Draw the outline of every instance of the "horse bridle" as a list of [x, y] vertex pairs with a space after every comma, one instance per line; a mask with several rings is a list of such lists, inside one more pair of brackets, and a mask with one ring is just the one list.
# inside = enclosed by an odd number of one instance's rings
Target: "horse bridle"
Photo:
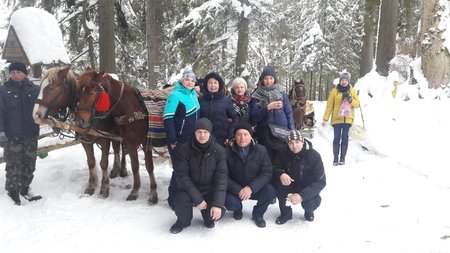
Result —
[[[64, 121], [68, 118], [68, 117], [75, 109], [77, 99], [76, 92], [76, 84], [74, 84], [73, 80], [68, 80], [68, 77], [64, 77], [63, 85], [63, 89], [61, 89], [57, 95], [49, 102], [44, 101], [41, 99], [36, 99], [35, 103], [40, 104], [38, 105], [46, 106], [48, 112], [52, 111], [52, 109], [57, 109], [58, 111], [58, 118]], [[70, 92], [69, 95], [70, 100], [69, 105], [63, 108], [59, 108], [59, 109], [54, 106], [54, 104], [60, 96], [66, 92], [67, 90]], [[66, 109], [68, 108], [69, 110]]]

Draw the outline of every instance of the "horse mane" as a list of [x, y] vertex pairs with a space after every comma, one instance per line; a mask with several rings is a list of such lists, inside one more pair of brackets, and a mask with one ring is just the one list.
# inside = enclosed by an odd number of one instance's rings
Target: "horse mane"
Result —
[[[44, 74], [42, 78], [42, 80], [48, 79], [50, 83], [53, 83], [57, 81], [59, 71], [63, 69], [63, 67], [55, 67], [47, 70]], [[67, 77], [69, 77], [71, 79], [76, 79], [75, 75], [72, 70], [69, 70], [68, 74], [67, 72]]]

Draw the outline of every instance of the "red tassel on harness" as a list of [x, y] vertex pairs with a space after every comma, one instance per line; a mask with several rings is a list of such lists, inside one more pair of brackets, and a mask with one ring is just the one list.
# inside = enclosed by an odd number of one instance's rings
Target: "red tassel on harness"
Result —
[[108, 111], [110, 107], [110, 100], [108, 95], [105, 91], [101, 91], [100, 95], [99, 96], [97, 104], [95, 108], [97, 111], [104, 112]]

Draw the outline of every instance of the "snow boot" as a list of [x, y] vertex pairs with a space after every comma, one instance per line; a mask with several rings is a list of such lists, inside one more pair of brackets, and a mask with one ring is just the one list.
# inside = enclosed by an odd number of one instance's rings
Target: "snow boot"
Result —
[[333, 162], [333, 166], [335, 166], [339, 165], [338, 159], [339, 155], [339, 150], [340, 146], [339, 143], [333, 143], [333, 155], [334, 157]]
[[8, 196], [13, 200], [15, 205], [21, 205], [20, 197], [19, 195], [19, 191], [15, 190], [10, 190], [12, 191], [8, 191]]
[[348, 144], [345, 144], [341, 145], [341, 153], [339, 163], [339, 165], [345, 165], [345, 157], [347, 152], [348, 146]]
[[39, 195], [34, 195], [29, 191], [29, 187], [22, 187], [21, 192], [20, 190], [20, 195], [22, 195], [26, 200], [31, 201], [36, 201], [41, 199], [43, 197]]

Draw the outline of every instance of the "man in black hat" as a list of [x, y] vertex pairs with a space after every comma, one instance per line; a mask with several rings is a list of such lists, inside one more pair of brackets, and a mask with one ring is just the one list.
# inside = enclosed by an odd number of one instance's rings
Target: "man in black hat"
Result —
[[276, 219], [276, 223], [282, 225], [292, 218], [292, 210], [291, 205], [301, 204], [305, 211], [304, 216], [305, 220], [312, 222], [314, 219], [314, 212], [319, 206], [321, 202], [320, 192], [324, 189], [326, 182], [323, 163], [320, 154], [312, 148], [312, 143], [304, 138], [301, 134], [299, 130], [291, 130], [287, 136], [287, 140], [288, 144], [286, 148], [278, 152], [273, 165], [274, 171], [274, 178], [281, 215]]
[[39, 129], [39, 125], [35, 124], [32, 115], [33, 108], [37, 97], [39, 93], [39, 86], [34, 85], [27, 77], [28, 73], [26, 66], [22, 62], [14, 61], [9, 66], [9, 74], [10, 78], [0, 87], [0, 144], [4, 149], [4, 156], [6, 163], [6, 180], [5, 187], [9, 196], [17, 206], [21, 204], [20, 195], [29, 201], [41, 199], [41, 196], [33, 196], [30, 191], [30, 185], [33, 179], [33, 174], [35, 170]]
[[234, 219], [239, 220], [243, 218], [242, 207], [242, 202], [250, 199], [257, 200], [252, 212], [252, 218], [258, 227], [265, 227], [266, 223], [263, 217], [268, 207], [276, 195], [275, 189], [270, 183], [272, 176], [272, 165], [265, 146], [255, 143], [252, 137], [252, 128], [250, 124], [246, 122], [240, 122], [235, 129], [234, 138], [230, 142], [230, 147], [227, 148], [227, 163], [229, 172], [229, 176], [227, 194], [225, 204], [226, 209], [233, 211], [233, 215]]
[[180, 232], [186, 227], [190, 226], [193, 215], [192, 207], [195, 206], [200, 210], [206, 227], [211, 229], [215, 226], [214, 222], [220, 219], [225, 211], [224, 206], [227, 184], [227, 177], [226, 154], [224, 148], [215, 141], [211, 134], [213, 126], [210, 120], [206, 118], [200, 118], [195, 125], [195, 135], [190, 142], [185, 143], [179, 148], [174, 165], [174, 176], [177, 183], [177, 189], [174, 199], [174, 207], [177, 220], [170, 229], [171, 233], [176, 234]]

